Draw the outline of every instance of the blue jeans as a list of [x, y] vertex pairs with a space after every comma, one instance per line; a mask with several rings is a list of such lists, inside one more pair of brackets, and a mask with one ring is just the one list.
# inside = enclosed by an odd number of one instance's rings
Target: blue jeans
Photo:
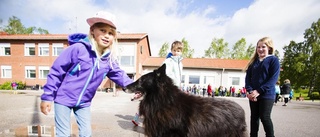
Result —
[[71, 125], [70, 121], [71, 117], [71, 110], [73, 110], [77, 123], [79, 130], [79, 137], [90, 137], [92, 133], [91, 128], [91, 116], [90, 107], [81, 108], [75, 107], [69, 107], [55, 103], [54, 102], [55, 118], [56, 136], [59, 137], [70, 137], [71, 135]]
[[274, 100], [259, 100], [256, 102], [249, 101], [250, 108], [251, 112], [250, 129], [250, 137], [258, 137], [259, 123], [260, 118], [266, 134], [266, 137], [274, 137], [274, 132], [273, 123], [271, 119], [271, 113], [273, 106]]

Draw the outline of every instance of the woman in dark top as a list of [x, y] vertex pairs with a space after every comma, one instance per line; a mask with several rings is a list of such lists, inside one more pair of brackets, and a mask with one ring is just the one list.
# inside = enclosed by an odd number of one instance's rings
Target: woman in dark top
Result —
[[287, 102], [288, 103], [291, 90], [290, 80], [288, 79], [284, 80], [284, 83], [281, 87], [281, 95], [284, 99], [285, 104], [282, 106], [287, 106]]

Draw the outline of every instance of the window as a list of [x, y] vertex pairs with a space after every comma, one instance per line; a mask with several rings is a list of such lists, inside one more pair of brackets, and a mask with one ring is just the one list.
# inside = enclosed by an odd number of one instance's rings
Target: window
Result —
[[52, 51], [52, 56], [59, 56], [61, 52], [62, 52], [64, 48], [63, 47], [63, 43], [53, 43], [52, 46], [53, 50]]
[[134, 66], [134, 56], [120, 56], [120, 62], [121, 66]]
[[200, 76], [196, 76], [190, 75], [189, 78], [189, 84], [199, 84], [200, 78]]
[[35, 43], [25, 43], [25, 51], [24, 52], [25, 56], [34, 56], [35, 54]]
[[48, 74], [49, 74], [49, 69], [51, 68], [43, 66], [39, 66], [39, 79], [46, 79]]
[[52, 130], [50, 126], [39, 126], [41, 125], [37, 126], [29, 125], [28, 127], [27, 125], [28, 135], [29, 136], [38, 136], [40, 132], [40, 134], [41, 136], [46, 137], [51, 137], [52, 132], [51, 134], [51, 132]]
[[10, 44], [8, 43], [0, 43], [0, 56], [6, 56], [11, 55], [10, 46]]
[[12, 70], [11, 66], [1, 66], [1, 78], [12, 78]]
[[185, 83], [185, 75], [182, 75], [181, 79], [181, 83]]
[[232, 86], [233, 85], [240, 85], [240, 77], [231, 77]]
[[39, 43], [38, 48], [39, 54], [38, 52], [39, 56], [49, 56], [49, 44], [47, 43]]
[[33, 79], [36, 78], [36, 70], [34, 66], [26, 66], [25, 69], [25, 78]]

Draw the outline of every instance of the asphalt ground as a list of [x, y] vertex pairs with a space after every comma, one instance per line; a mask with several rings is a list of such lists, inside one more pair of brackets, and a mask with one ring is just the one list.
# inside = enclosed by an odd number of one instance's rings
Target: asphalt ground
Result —
[[[52, 109], [50, 114], [46, 116], [40, 112], [39, 105], [41, 101], [40, 96], [44, 91], [22, 90], [15, 94], [11, 91], [0, 91], [0, 137], [27, 136], [38, 136], [39, 133], [43, 133], [48, 134], [48, 136], [54, 135], [54, 114]], [[113, 93], [98, 92], [93, 100], [91, 108], [92, 116], [92, 121], [93, 137], [144, 137], [144, 129], [142, 123], [137, 127], [133, 125], [131, 121], [138, 108], [139, 101], [131, 101], [130, 98], [134, 95], [121, 92], [119, 92], [119, 96], [114, 97]], [[320, 102], [300, 101], [293, 100], [286, 106], [282, 106], [283, 102], [278, 102], [278, 104], [272, 108], [272, 117], [276, 137], [320, 137]], [[246, 112], [246, 120], [249, 132], [250, 113], [249, 104], [247, 98], [223, 97], [224, 98], [232, 100], [240, 104]], [[73, 115], [71, 113], [72, 136], [78, 136], [77, 125]], [[265, 136], [262, 124], [260, 124], [259, 137]], [[139, 122], [143, 122], [141, 118]]]

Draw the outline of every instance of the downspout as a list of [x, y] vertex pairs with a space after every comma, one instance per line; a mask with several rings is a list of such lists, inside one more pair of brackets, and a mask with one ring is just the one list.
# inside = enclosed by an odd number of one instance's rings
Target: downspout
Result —
[[225, 70], [225, 68], [223, 68], [221, 73], [220, 86], [224, 86], [222, 85], [223, 79], [223, 74]]

